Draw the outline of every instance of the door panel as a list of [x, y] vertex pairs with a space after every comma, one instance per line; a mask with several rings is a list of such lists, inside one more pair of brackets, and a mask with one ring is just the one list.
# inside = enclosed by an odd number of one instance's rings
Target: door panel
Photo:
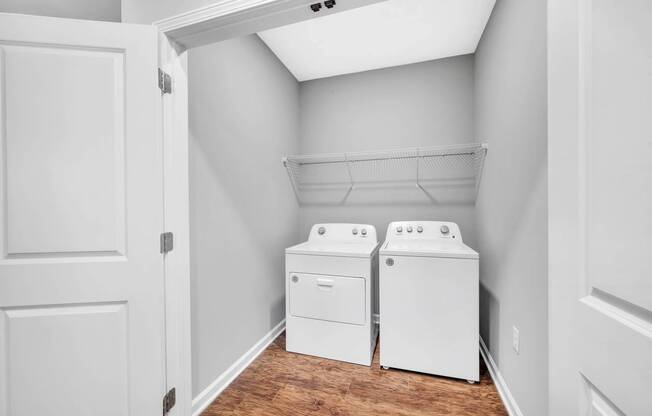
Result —
[[6, 253], [10, 256], [32, 254], [54, 256], [65, 253], [87, 253], [100, 252], [124, 255], [125, 244], [124, 133], [124, 86], [125, 57], [123, 52], [107, 50], [15, 45], [0, 45], [0, 87], [6, 115], [6, 126], [0, 133], [6, 160], [4, 173], [7, 188], [2, 207], [6, 207]]
[[550, 290], [550, 414], [586, 415], [649, 415], [652, 410], [652, 400], [647, 381], [652, 369], [652, 264], [648, 253], [652, 244], [652, 168], [652, 124], [650, 117], [652, 98], [652, 3], [646, 0], [552, 0], [549, 12], [549, 105]]
[[652, 170], [649, 165], [652, 154], [652, 125], [648, 114], [652, 106], [652, 78], [648, 75], [652, 69], [652, 4], [638, 0], [592, 0], [586, 4], [582, 51], [586, 92], [584, 107], [586, 135], [583, 141], [584, 163], [580, 165], [585, 179], [583, 186], [584, 203], [585, 239], [582, 243], [585, 253], [585, 293], [578, 305], [577, 324], [582, 335], [577, 342], [579, 368], [584, 380], [599, 389], [615, 409], [630, 415], [644, 415], [652, 411], [652, 396], [643, 392], [647, 376], [652, 370], [652, 278], [652, 264], [649, 260], [649, 248], [652, 244], [652, 198], [646, 197], [646, 190], [652, 189]]
[[[10, 387], [7, 402], [10, 406], [8, 413], [23, 415], [51, 414], [52, 410], [57, 414], [117, 415], [126, 414], [128, 409], [127, 324], [127, 311], [125, 302], [104, 304], [66, 305], [59, 307], [34, 307], [3, 310], [0, 327], [7, 342], [6, 349], [0, 360], [7, 359], [1, 364], [7, 369], [6, 384]], [[65, 379], [53, 386], [53, 380], [47, 377], [32, 377], [39, 368], [51, 374], [65, 375]], [[87, 385], [98, 386], [88, 390]]]
[[586, 400], [587, 406], [582, 411], [588, 416], [625, 416], [625, 414], [618, 410], [602, 393], [584, 379], [585, 385]]
[[587, 38], [584, 48], [586, 54], [587, 100], [586, 182], [587, 206], [587, 261], [589, 284], [648, 310], [652, 310], [652, 261], [642, 261], [649, 256], [652, 242], [652, 199], [648, 196], [652, 185], [652, 120], [651, 116], [652, 102], [652, 5], [646, 0], [593, 0], [587, 9]]
[[165, 386], [163, 258], [158, 249], [159, 235], [163, 230], [161, 96], [157, 86], [157, 35], [154, 27], [0, 14], [0, 313], [0, 416], [55, 415], [159, 415]]

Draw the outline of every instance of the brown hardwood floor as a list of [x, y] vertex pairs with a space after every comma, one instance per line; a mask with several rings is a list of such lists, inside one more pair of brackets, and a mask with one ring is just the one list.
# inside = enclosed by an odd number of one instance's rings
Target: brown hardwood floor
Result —
[[473, 415], [484, 416], [507, 415], [496, 389], [481, 358], [481, 382], [471, 386], [465, 381], [391, 369], [382, 371], [379, 366], [379, 348], [377, 348], [371, 368], [357, 365], [286, 352], [285, 347], [285, 334], [281, 334], [204, 412], [202, 416], [226, 415], [231, 416], [252, 415], [256, 416], [321, 415], [361, 415], [365, 416], [388, 415]]

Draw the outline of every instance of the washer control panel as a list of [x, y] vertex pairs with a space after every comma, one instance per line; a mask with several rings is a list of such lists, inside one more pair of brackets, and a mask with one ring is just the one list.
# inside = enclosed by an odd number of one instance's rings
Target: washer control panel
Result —
[[457, 224], [452, 222], [436, 221], [398, 221], [389, 224], [386, 237], [388, 239], [433, 239], [437, 238], [446, 239], [452, 239], [462, 241], [461, 233]]
[[309, 237], [309, 241], [335, 241], [364, 242], [377, 242], [377, 234], [374, 225], [362, 224], [332, 223], [326, 223], [324, 224], [315, 224], [312, 228]]

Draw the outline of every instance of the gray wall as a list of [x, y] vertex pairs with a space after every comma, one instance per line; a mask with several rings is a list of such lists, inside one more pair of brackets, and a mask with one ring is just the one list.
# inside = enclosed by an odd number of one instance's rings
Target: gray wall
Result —
[[190, 174], [192, 344], [192, 374], [193, 396], [197, 395], [271, 329], [284, 318], [284, 248], [298, 241], [298, 208], [280, 160], [281, 155], [298, 152], [298, 83], [257, 36], [249, 36], [191, 50], [189, 57]]
[[[476, 136], [490, 144], [477, 205], [481, 285], [481, 333], [522, 411], [529, 416], [547, 416], [547, 123], [546, 22], [546, 2], [537, 0], [498, 0], [477, 51], [475, 62], [475, 96]], [[520, 355], [512, 349], [512, 325], [518, 326], [520, 333]]]
[[121, 0], [0, 0], [0, 12], [26, 14], [81, 19], [111, 21], [119, 22], [121, 19]]
[[[473, 142], [473, 55], [466, 55], [421, 63], [305, 82], [300, 84], [301, 115], [300, 119], [301, 153], [343, 152], [452, 144]], [[408, 190], [398, 194], [393, 202], [393, 191], [388, 188], [385, 203], [366, 203], [361, 191], [354, 190], [349, 199], [357, 202], [331, 206], [302, 206], [300, 211], [301, 233], [305, 237], [314, 222], [351, 222], [370, 223], [376, 226], [380, 240], [384, 239], [386, 228], [390, 221], [415, 219], [452, 220], [460, 225], [466, 243], [475, 246], [475, 212], [472, 203], [448, 203], [434, 204], [411, 183]]]

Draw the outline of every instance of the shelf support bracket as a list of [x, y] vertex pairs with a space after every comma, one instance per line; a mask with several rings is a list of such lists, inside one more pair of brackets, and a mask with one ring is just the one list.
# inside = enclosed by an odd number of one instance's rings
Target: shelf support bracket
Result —
[[297, 183], [292, 172], [291, 171], [292, 167], [288, 166], [288, 163], [293, 163], [288, 161], [287, 157], [283, 157], [282, 160], [284, 166], [288, 175], [290, 182], [298, 204], [301, 205], [302, 203], [299, 192]]
[[477, 168], [476, 175], [475, 192], [474, 205], [477, 201], [477, 198], [479, 193], [479, 189], [483, 171], [484, 166], [484, 162], [488, 149], [487, 144], [482, 144], [480, 149], [479, 149], [474, 152], [474, 157], [477, 158], [479, 154], [479, 162]]
[[354, 187], [354, 182], [351, 171], [350, 164], [351, 163], [348, 158], [348, 156], [345, 152], [344, 157], [348, 175], [350, 183], [349, 187], [343, 198], [341, 203], [343, 204], [346, 202]]
[[416, 150], [416, 186], [429, 198], [432, 203], [437, 203], [437, 201], [420, 183], [420, 161], [421, 157], [420, 154], [420, 150], [418, 147]]

